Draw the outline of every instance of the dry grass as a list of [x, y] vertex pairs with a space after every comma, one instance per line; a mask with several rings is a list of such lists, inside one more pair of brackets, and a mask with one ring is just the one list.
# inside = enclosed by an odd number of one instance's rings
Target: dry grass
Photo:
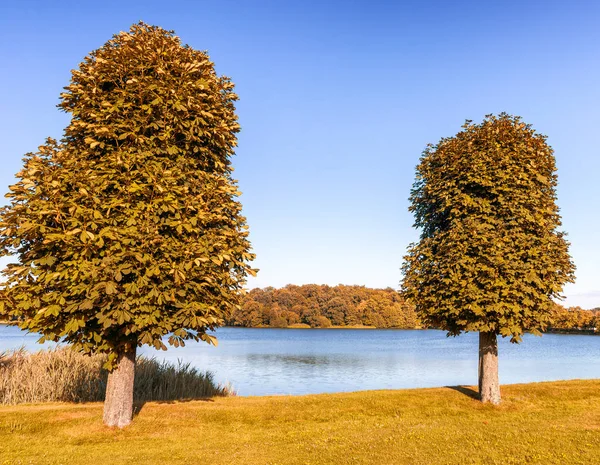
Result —
[[[104, 355], [86, 356], [66, 347], [32, 353], [21, 350], [0, 353], [0, 404], [13, 404], [43, 402], [94, 402], [104, 400], [108, 372], [102, 366], [105, 360]], [[218, 386], [214, 381], [212, 373], [203, 373], [187, 364], [175, 365], [138, 356], [136, 371], [134, 395], [137, 402], [171, 400], [194, 399], [227, 395], [231, 393], [231, 388]]]
[[517, 465], [525, 464], [564, 465], [600, 463], [600, 380], [502, 386], [503, 404], [498, 407], [482, 404], [465, 394], [469, 389], [456, 390], [447, 388], [391, 391], [380, 391], [289, 397], [220, 397], [211, 401], [178, 403], [146, 403], [130, 427], [122, 430], [105, 428], [101, 423], [102, 409], [101, 404], [48, 404], [0, 407], [0, 464], [56, 465], [60, 464], [171, 465], [206, 463], [213, 465], [321, 465], [325, 464], [430, 465]]

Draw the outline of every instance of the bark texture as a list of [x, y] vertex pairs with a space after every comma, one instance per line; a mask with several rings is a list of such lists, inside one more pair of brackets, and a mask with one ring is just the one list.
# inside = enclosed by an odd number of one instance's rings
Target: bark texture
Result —
[[498, 372], [498, 354], [497, 337], [494, 332], [479, 332], [479, 393], [481, 401], [485, 403], [499, 404], [501, 400]]
[[115, 426], [122, 428], [130, 424], [133, 416], [133, 397], [135, 370], [136, 349], [134, 347], [133, 351], [119, 354], [116, 367], [108, 376], [106, 395], [104, 404], [103, 421], [107, 426]]

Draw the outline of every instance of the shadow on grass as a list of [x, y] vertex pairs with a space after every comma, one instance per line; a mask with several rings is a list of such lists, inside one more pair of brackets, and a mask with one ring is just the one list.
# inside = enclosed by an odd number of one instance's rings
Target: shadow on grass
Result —
[[134, 401], [133, 408], [133, 417], [137, 416], [141, 411], [147, 402], [152, 402], [158, 404], [171, 404], [193, 402], [214, 402], [214, 398], [193, 398], [189, 399], [185, 399], [165, 400], [154, 400]]
[[454, 386], [446, 386], [446, 388], [454, 390], [463, 394], [473, 399], [478, 400], [479, 400], [479, 395], [478, 391], [470, 387], [458, 385]]

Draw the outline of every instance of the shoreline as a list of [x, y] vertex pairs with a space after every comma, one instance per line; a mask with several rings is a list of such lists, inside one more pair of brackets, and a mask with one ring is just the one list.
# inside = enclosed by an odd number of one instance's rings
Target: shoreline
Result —
[[[411, 328], [401, 328], [397, 327], [381, 328], [373, 326], [342, 326], [320, 327], [311, 327], [308, 325], [292, 325], [285, 327], [259, 326], [253, 326], [249, 327], [243, 326], [225, 325], [220, 328], [259, 329], [295, 330], [299, 329], [322, 330], [342, 330], [346, 329], [369, 330], [376, 330], [387, 331], [391, 330], [402, 331], [424, 331], [428, 330], [445, 331], [437, 328], [425, 328], [421, 327]], [[542, 332], [542, 335], [547, 334], [582, 335], [600, 335], [600, 331], [568, 329], [554, 329]], [[530, 332], [526, 332], [523, 334], [531, 334]]]
[[[414, 328], [400, 328], [396, 327], [384, 328], [380, 328], [373, 326], [356, 325], [350, 326], [311, 327], [305, 324], [296, 324], [285, 327], [257, 326], [248, 327], [244, 326], [225, 325], [218, 328], [261, 329], [295, 330], [376, 330], [387, 331], [391, 330], [402, 331], [413, 331], [435, 330], [444, 331], [436, 328], [424, 328], [420, 327]], [[600, 331], [588, 329], [583, 330], [571, 329], [552, 329], [547, 331], [542, 332], [542, 335], [546, 334], [571, 335], [579, 335], [600, 336]], [[4, 321], [0, 320], [0, 326], [18, 326], [5, 320]], [[530, 334], [528, 331], [524, 334]]]
[[[266, 400], [271, 399], [299, 399], [313, 397], [352, 396], [368, 395], [373, 393], [408, 394], [426, 393], [427, 391], [446, 390], [456, 390], [477, 401], [477, 385], [464, 385], [449, 385], [421, 387], [372, 389], [313, 393], [293, 394], [282, 393], [255, 395], [243, 395], [233, 394], [225, 396], [217, 396], [209, 398], [214, 400], [225, 399], [255, 400], [260, 399]], [[501, 389], [546, 387], [556, 385], [587, 383], [598, 384], [600, 394], [600, 378], [574, 378], [560, 380], [538, 381], [523, 383], [503, 383], [499, 385]], [[84, 406], [103, 405], [103, 401], [64, 402], [51, 401], [47, 402], [36, 402], [13, 404], [0, 404], [0, 413], [5, 410], [35, 407], [70, 406]], [[183, 404], [191, 402], [206, 402], [207, 397], [169, 401], [145, 401], [144, 404]]]

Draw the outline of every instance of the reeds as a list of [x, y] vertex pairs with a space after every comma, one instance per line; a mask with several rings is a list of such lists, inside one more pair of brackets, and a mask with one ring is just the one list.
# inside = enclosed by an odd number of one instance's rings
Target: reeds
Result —
[[[66, 346], [54, 349], [31, 353], [21, 349], [0, 353], [0, 404], [14, 404], [40, 402], [92, 402], [104, 400], [108, 372], [102, 366], [105, 360], [103, 355], [87, 356], [74, 351]], [[134, 398], [135, 402], [183, 400], [235, 394], [230, 387], [217, 385], [211, 372], [204, 373], [180, 361], [176, 365], [168, 362], [160, 362], [153, 358], [138, 357], [134, 389]]]
[[219, 396], [236, 395], [231, 386], [222, 386], [214, 382], [213, 372], [201, 372], [196, 368], [179, 360], [176, 365], [165, 361], [160, 362], [153, 358], [137, 357], [134, 391], [134, 400], [139, 401], [162, 401], [192, 399]]

